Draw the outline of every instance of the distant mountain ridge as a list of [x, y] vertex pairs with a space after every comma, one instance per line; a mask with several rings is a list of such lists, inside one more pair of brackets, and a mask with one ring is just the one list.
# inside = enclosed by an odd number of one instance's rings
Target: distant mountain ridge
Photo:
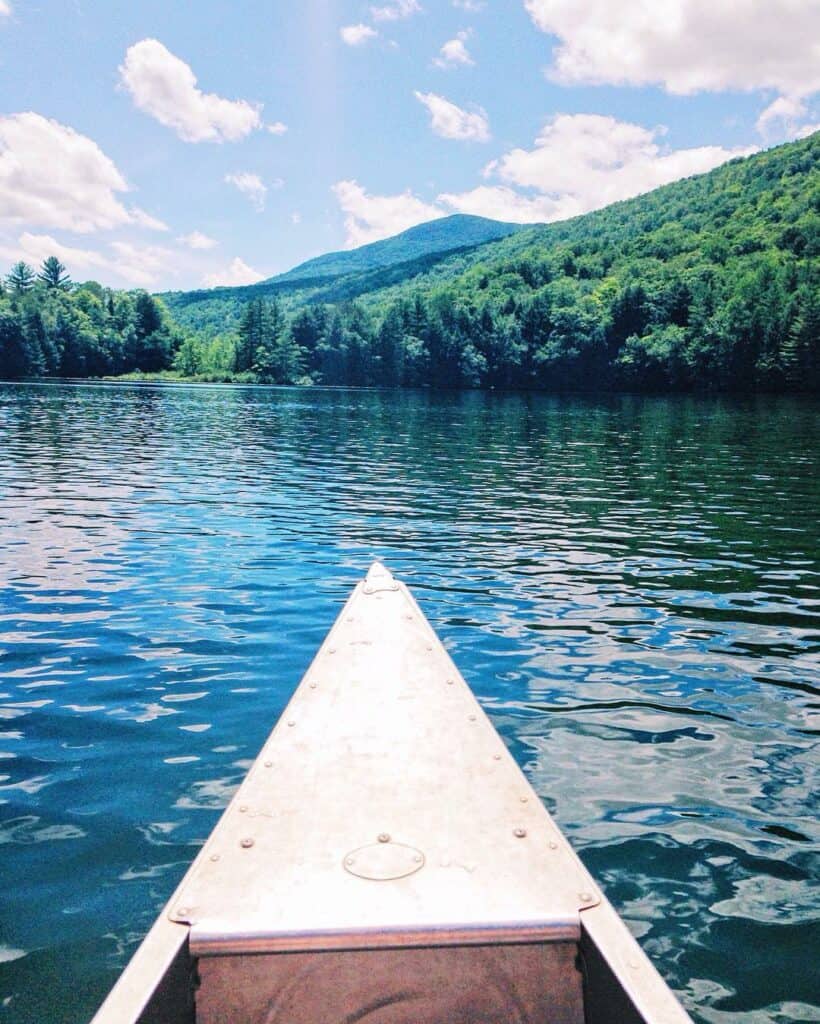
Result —
[[414, 226], [395, 236], [353, 249], [329, 253], [309, 260], [284, 273], [252, 285], [160, 293], [161, 297], [181, 325], [211, 335], [236, 328], [242, 307], [251, 299], [276, 297], [288, 308], [308, 303], [332, 303], [350, 301], [382, 287], [396, 285], [424, 274], [437, 264], [456, 254], [474, 251], [488, 244], [501, 241], [533, 226], [501, 222], [472, 215], [456, 214]]
[[[394, 283], [425, 270], [448, 255], [503, 239], [529, 226], [501, 222], [476, 216], [456, 214], [414, 226], [394, 236], [353, 249], [333, 252], [310, 259], [286, 272], [255, 284], [243, 286], [225, 286], [181, 292], [160, 293], [162, 297], [183, 323], [199, 328], [203, 326], [198, 317], [190, 318], [184, 312], [188, 307], [210, 304], [212, 300], [244, 303], [253, 298], [275, 295], [286, 300], [298, 292], [300, 299], [330, 302], [353, 297], [371, 290], [370, 274], [401, 267], [406, 269], [394, 275]], [[333, 285], [343, 279], [349, 284], [341, 290]]]
[[416, 225], [394, 236], [349, 250], [333, 252], [309, 260], [286, 272], [259, 283], [266, 285], [277, 283], [333, 278], [353, 273], [383, 268], [437, 254], [500, 239], [522, 229], [522, 225], [501, 222], [473, 215], [457, 214]]

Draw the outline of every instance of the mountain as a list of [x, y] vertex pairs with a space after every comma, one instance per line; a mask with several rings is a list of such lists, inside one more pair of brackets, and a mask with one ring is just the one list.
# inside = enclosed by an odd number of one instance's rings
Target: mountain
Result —
[[34, 281], [31, 269], [17, 267], [0, 289], [0, 377], [96, 375], [162, 371], [199, 379], [304, 384], [664, 391], [784, 391], [820, 394], [820, 132], [565, 222], [522, 228], [462, 217], [439, 220], [360, 250], [328, 255], [254, 287], [168, 294], [162, 304], [144, 292], [113, 292], [94, 283]]
[[[166, 297], [176, 320], [208, 338], [223, 332], [223, 344], [234, 344], [234, 370], [277, 381], [303, 379], [327, 384], [686, 390], [820, 390], [820, 134], [741, 159], [646, 194], [564, 222], [510, 230], [503, 238], [441, 250], [451, 230], [453, 242], [464, 243], [464, 217], [433, 222], [354, 253], [335, 254], [249, 289], [219, 291]], [[187, 372], [211, 373], [210, 356], [192, 351]], [[276, 310], [247, 299], [277, 299]], [[224, 340], [239, 326], [236, 343]]]
[[241, 306], [250, 299], [276, 295], [288, 306], [300, 301], [333, 302], [355, 298], [381, 285], [386, 280], [396, 283], [424, 272], [447, 255], [468, 250], [522, 230], [522, 226], [470, 215], [453, 215], [415, 226], [395, 236], [350, 250], [330, 253], [311, 259], [287, 272], [250, 286], [219, 288], [186, 292], [163, 293], [161, 297], [180, 323], [197, 330], [223, 330], [236, 324]]
[[433, 255], [471, 247], [502, 238], [521, 230], [521, 225], [500, 222], [472, 215], [452, 215], [415, 226], [395, 236], [350, 250], [327, 254], [310, 260], [283, 274], [261, 284], [314, 280], [326, 280], [414, 261]]

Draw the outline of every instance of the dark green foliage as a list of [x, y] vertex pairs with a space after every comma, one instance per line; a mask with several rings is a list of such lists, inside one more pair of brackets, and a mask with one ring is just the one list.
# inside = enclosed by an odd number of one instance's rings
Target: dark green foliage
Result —
[[33, 273], [25, 264], [17, 264], [7, 278], [10, 290], [0, 297], [0, 378], [38, 377], [42, 376], [83, 377], [119, 374], [135, 370], [154, 371], [168, 369], [183, 339], [160, 301], [143, 292], [113, 292], [92, 281], [80, 286], [71, 284], [64, 267], [56, 260], [45, 260], [42, 273], [35, 281]]
[[[820, 133], [570, 221], [513, 231], [501, 224], [495, 241], [471, 245], [462, 218], [445, 219], [352, 253], [332, 254], [261, 285], [166, 296], [173, 313], [193, 335], [184, 340], [175, 334], [159, 299], [106, 292], [97, 285], [66, 291], [40, 285], [28, 292], [12, 286], [0, 309], [18, 316], [24, 340], [6, 331], [7, 364], [16, 373], [94, 372], [105, 362], [115, 371], [169, 367], [199, 378], [362, 385], [568, 389], [791, 391], [818, 392], [820, 384]], [[57, 318], [54, 305], [70, 303], [74, 316]], [[488, 236], [488, 222], [470, 226]], [[42, 319], [31, 318], [32, 302]]]
[[51, 256], [44, 261], [37, 279], [48, 287], [64, 289], [68, 288], [71, 282], [65, 267], [56, 257]]
[[29, 290], [35, 284], [35, 275], [33, 269], [23, 261], [19, 261], [12, 268], [6, 278], [6, 281], [12, 293], [19, 295]]
[[[499, 240], [450, 252], [410, 251], [406, 235], [348, 254], [332, 254], [255, 287], [168, 297], [179, 320], [195, 329], [219, 331], [237, 322], [246, 303], [276, 295], [291, 323], [289, 335], [303, 358], [302, 372], [315, 382], [402, 385], [670, 390], [818, 390], [820, 298], [820, 135], [815, 135], [566, 222], [520, 230]], [[448, 220], [421, 227], [429, 231], [446, 232]]]

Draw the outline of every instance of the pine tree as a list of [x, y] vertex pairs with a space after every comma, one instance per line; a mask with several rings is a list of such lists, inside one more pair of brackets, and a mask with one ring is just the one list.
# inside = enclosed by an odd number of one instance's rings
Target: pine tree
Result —
[[22, 294], [30, 290], [33, 286], [35, 282], [35, 275], [32, 267], [23, 261], [19, 261], [12, 268], [6, 278], [7, 283], [12, 292], [18, 295]]
[[44, 261], [37, 279], [49, 288], [58, 289], [67, 289], [71, 283], [71, 280], [64, 265], [55, 256], [51, 256]]
[[238, 341], [236, 349], [236, 355], [235, 370], [240, 373], [251, 371], [257, 358], [257, 351], [263, 342], [263, 334], [265, 314], [262, 300], [252, 300], [246, 304], [241, 317], [238, 329]]
[[376, 342], [378, 382], [392, 388], [404, 384], [405, 367], [405, 353], [402, 308], [398, 303], [390, 308], [381, 325]]
[[820, 389], [820, 295], [810, 287], [803, 287], [797, 293], [797, 315], [787, 337], [783, 342], [781, 348], [781, 360], [785, 378], [792, 389], [813, 392]]

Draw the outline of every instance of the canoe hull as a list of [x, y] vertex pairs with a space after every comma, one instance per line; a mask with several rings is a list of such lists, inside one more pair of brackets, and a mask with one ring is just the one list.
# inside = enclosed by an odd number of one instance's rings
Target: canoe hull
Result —
[[587, 872], [506, 749], [406, 587], [376, 564], [355, 590], [250, 772], [167, 907], [93, 1024], [218, 1024], [296, 1024], [365, 1021], [369, 1024], [506, 1024], [517, 1020], [540, 1024], [684, 1024], [690, 1020]]

